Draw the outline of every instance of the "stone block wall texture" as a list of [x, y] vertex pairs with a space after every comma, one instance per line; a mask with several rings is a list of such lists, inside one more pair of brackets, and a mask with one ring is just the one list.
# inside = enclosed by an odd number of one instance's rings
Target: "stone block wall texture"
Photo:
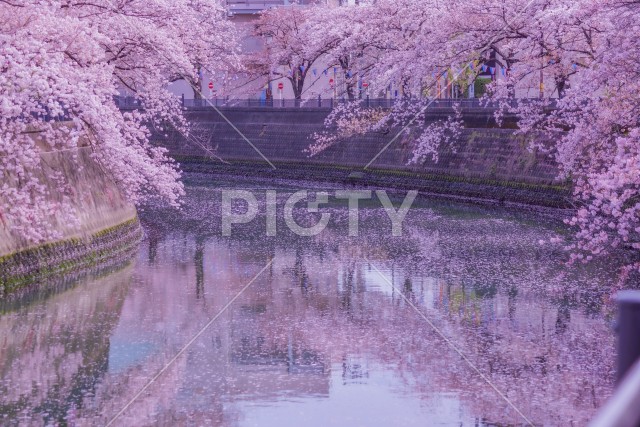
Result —
[[[62, 171], [70, 184], [72, 190], [71, 199], [80, 221], [79, 226], [68, 224], [56, 216], [53, 220], [53, 226], [61, 234], [61, 240], [75, 239], [88, 239], [91, 235], [136, 218], [136, 210], [133, 205], [124, 200], [115, 183], [111, 180], [91, 157], [89, 147], [80, 147], [77, 152], [77, 158], [73, 159], [71, 154], [66, 151], [42, 151], [41, 156], [47, 166], [45, 170], [53, 170]], [[32, 247], [33, 243], [26, 240], [18, 233], [12, 229], [11, 223], [7, 222], [0, 230], [0, 256], [2, 256]], [[41, 181], [47, 188], [52, 199], [60, 201], [62, 197], [55, 182], [47, 173], [43, 172], [41, 176]], [[5, 170], [1, 180], [12, 179]]]
[[[309, 108], [220, 108], [225, 118], [213, 109], [189, 110], [186, 115], [192, 126], [192, 135], [188, 139], [179, 133], [171, 131], [154, 136], [155, 143], [167, 147], [184, 171], [217, 175], [216, 180], [231, 175], [301, 180], [337, 182], [348, 185], [417, 190], [426, 195], [449, 198], [460, 198], [481, 203], [510, 202], [532, 206], [571, 209], [571, 186], [558, 180], [558, 169], [553, 159], [541, 153], [528, 150], [529, 142], [515, 132], [517, 118], [506, 116], [501, 128], [497, 125], [491, 111], [476, 108], [463, 110], [464, 132], [451, 147], [441, 147], [438, 161], [430, 161], [417, 165], [409, 165], [418, 131], [414, 129], [396, 138], [368, 169], [363, 169], [396, 135], [400, 128], [349, 138], [312, 157], [306, 152], [313, 133], [325, 130], [324, 121], [330, 109]], [[450, 109], [440, 108], [429, 111], [427, 122], [445, 119], [454, 112]], [[251, 145], [259, 149], [277, 168], [273, 170]]]
[[[42, 182], [49, 191], [50, 199], [59, 202], [62, 198], [54, 179], [46, 172], [50, 170], [62, 171], [70, 185], [70, 197], [79, 219], [79, 224], [69, 224], [59, 217], [52, 218], [52, 224], [55, 230], [59, 232], [59, 240], [35, 243], [27, 240], [13, 228], [11, 223], [7, 220], [0, 226], [0, 299], [8, 293], [41, 280], [47, 277], [96, 265], [125, 252], [130, 252], [137, 244], [141, 236], [141, 230], [135, 207], [124, 199], [114, 181], [110, 179], [90, 155], [90, 147], [79, 147], [75, 157], [68, 151], [54, 151], [41, 146], [41, 156], [46, 165], [40, 177]], [[15, 178], [5, 171], [0, 176], [0, 185]], [[0, 199], [0, 207], [4, 203]]]
[[[220, 114], [213, 110], [188, 111], [187, 116], [193, 127], [198, 142], [189, 141], [176, 131], [156, 136], [157, 143], [168, 147], [171, 153], [182, 159], [189, 156], [207, 156], [207, 150], [232, 164], [236, 162], [265, 162], [252, 146], [246, 142], [240, 132], [271, 161], [277, 163], [314, 166], [323, 165], [356, 170], [364, 168], [400, 130], [392, 129], [384, 132], [372, 133], [343, 141], [312, 157], [305, 151], [311, 142], [310, 135], [325, 130], [324, 120], [330, 111], [316, 108], [276, 108], [272, 109], [248, 108], [229, 108], [220, 110], [233, 125], [229, 124]], [[491, 113], [475, 112], [466, 115], [464, 119], [467, 126], [452, 148], [440, 149], [438, 162], [429, 161], [419, 165], [408, 165], [417, 133], [415, 129], [398, 137], [371, 165], [370, 169], [389, 170], [467, 178], [498, 180], [543, 185], [560, 185], [557, 166], [553, 160], [545, 155], [528, 149], [528, 143], [523, 136], [515, 135], [513, 129], [504, 129], [493, 127]], [[433, 113], [433, 119], [445, 117], [447, 112], [439, 111]]]

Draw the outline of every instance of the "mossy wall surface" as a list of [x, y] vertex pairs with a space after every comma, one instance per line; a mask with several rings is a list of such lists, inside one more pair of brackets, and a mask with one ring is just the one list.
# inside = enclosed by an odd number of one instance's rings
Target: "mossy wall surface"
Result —
[[[91, 157], [90, 147], [85, 146], [72, 153], [68, 151], [56, 151], [42, 147], [41, 155], [44, 165], [39, 177], [48, 190], [50, 199], [59, 202], [62, 198], [57, 183], [46, 171], [61, 171], [69, 184], [69, 197], [79, 219], [78, 224], [68, 224], [61, 218], [55, 216], [51, 217], [51, 225], [58, 235], [57, 240], [37, 243], [28, 240], [7, 221], [0, 225], [0, 298], [20, 288], [50, 276], [83, 268], [96, 264], [137, 244], [141, 236], [141, 230], [135, 207], [124, 198], [115, 183]], [[5, 171], [0, 177], [0, 182], [15, 179]]]
[[43, 244], [0, 257], [0, 299], [25, 287], [34, 284], [50, 277], [99, 265], [123, 253], [129, 252], [136, 247], [142, 236], [142, 231], [138, 219], [134, 218], [100, 231], [86, 238], [75, 238]]
[[[76, 152], [62, 151], [41, 151], [43, 166], [39, 177], [41, 183], [47, 188], [50, 200], [62, 202], [59, 186], [49, 171], [61, 171], [69, 184], [65, 196], [69, 198], [79, 220], [79, 224], [68, 224], [62, 217], [56, 216], [51, 217], [51, 227], [59, 233], [59, 240], [84, 239], [100, 231], [135, 218], [137, 209], [125, 200], [115, 183], [91, 157], [90, 147], [79, 147]], [[0, 256], [17, 252], [34, 246], [34, 242], [29, 241], [6, 220], [0, 227]], [[5, 171], [0, 177], [0, 183], [16, 178]]]
[[[530, 148], [529, 138], [515, 133], [515, 117], [506, 117], [501, 127], [497, 124], [492, 112], [479, 109], [463, 111], [464, 131], [452, 146], [440, 148], [437, 161], [429, 159], [421, 164], [409, 164], [418, 133], [415, 128], [395, 138], [400, 129], [391, 129], [350, 138], [335, 144], [316, 156], [310, 157], [307, 151], [313, 133], [325, 130], [324, 121], [330, 110], [317, 108], [223, 108], [219, 109], [233, 125], [235, 129], [215, 110], [188, 111], [187, 116], [193, 128], [193, 138], [187, 139], [177, 131], [154, 136], [155, 143], [166, 147], [186, 171], [232, 174], [277, 176], [285, 178], [340, 181], [358, 181], [362, 184], [369, 185], [415, 188], [427, 192], [567, 208], [571, 192], [570, 185], [558, 178], [558, 167], [551, 157]], [[445, 120], [452, 110], [439, 109], [429, 113], [428, 121]], [[272, 169], [251, 144], [260, 150], [277, 168]], [[365, 171], [365, 167], [377, 155], [376, 159]]]

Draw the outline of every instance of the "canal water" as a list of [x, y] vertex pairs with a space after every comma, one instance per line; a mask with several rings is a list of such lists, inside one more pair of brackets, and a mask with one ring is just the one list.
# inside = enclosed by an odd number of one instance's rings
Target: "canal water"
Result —
[[[278, 213], [277, 236], [265, 236], [264, 189], [277, 189], [279, 213], [289, 195], [301, 188], [299, 184], [261, 185], [247, 181], [209, 183], [209, 179], [191, 178], [183, 209], [148, 208], [139, 213], [146, 235], [135, 255], [89, 273], [40, 286], [54, 292], [34, 292], [0, 308], [0, 425], [111, 425], [338, 426], [463, 426], [506, 425], [583, 426], [610, 395], [614, 379], [614, 340], [611, 295], [617, 265], [611, 259], [588, 265], [567, 265], [564, 247], [570, 234], [559, 221], [502, 208], [483, 207], [419, 198], [404, 220], [402, 237], [392, 237], [390, 220], [377, 199], [361, 202], [359, 236], [349, 236], [347, 202], [333, 200], [317, 214], [306, 214], [302, 202], [296, 212], [299, 224], [313, 223], [321, 212], [332, 214], [328, 227], [315, 237], [302, 237], [290, 232]], [[251, 188], [261, 206], [254, 222], [234, 226], [230, 237], [221, 236], [221, 188]]]

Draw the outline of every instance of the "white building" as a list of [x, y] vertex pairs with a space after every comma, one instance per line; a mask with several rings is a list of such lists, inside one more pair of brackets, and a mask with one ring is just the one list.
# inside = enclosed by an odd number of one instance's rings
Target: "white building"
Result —
[[[266, 100], [270, 80], [266, 76], [253, 80], [224, 71], [203, 74], [201, 81], [201, 92], [203, 96], [212, 100], [233, 99], [243, 99]], [[287, 7], [293, 3], [289, 0], [226, 0], [227, 13], [232, 22], [237, 26], [239, 34], [243, 36], [241, 50], [246, 53], [260, 50], [264, 48], [262, 40], [251, 35], [252, 25], [263, 10], [274, 7]], [[319, 98], [347, 98], [345, 80], [342, 70], [318, 60], [307, 73], [302, 99], [307, 102], [313, 102]], [[473, 90], [479, 86], [477, 84], [463, 90], [451, 84], [450, 77], [441, 77], [429, 95], [440, 98], [463, 97], [473, 98], [480, 95]], [[490, 82], [492, 80], [505, 78], [509, 71], [507, 70], [499, 57], [492, 56], [490, 60], [483, 66], [478, 81]], [[271, 91], [274, 101], [281, 99], [294, 99], [294, 94], [289, 81], [285, 77], [271, 81]], [[540, 83], [531, 81], [515, 87], [516, 97], [523, 98], [537, 98], [540, 92]], [[186, 99], [194, 99], [194, 91], [185, 81], [180, 81], [170, 84], [170, 90], [178, 96], [182, 96]], [[544, 97], [557, 97], [557, 92], [550, 76], [545, 76]], [[358, 0], [323, 0], [336, 5], [354, 5]], [[385, 97], [403, 96], [396, 87], [386, 90]], [[354, 91], [356, 96], [365, 96], [367, 89], [358, 84]], [[315, 0], [297, 0], [296, 4], [309, 4]]]
[[[252, 81], [223, 71], [203, 74], [201, 81], [201, 92], [204, 96], [213, 100], [218, 99], [266, 99], [267, 95], [268, 81], [267, 77]], [[228, 17], [238, 26], [238, 31], [243, 37], [241, 50], [246, 53], [263, 49], [263, 44], [261, 40], [250, 35], [253, 22], [258, 18], [258, 14], [264, 10], [273, 7], [286, 7], [293, 3], [288, 0], [226, 0]], [[324, 99], [344, 96], [344, 78], [339, 67], [328, 66], [320, 61], [308, 72], [305, 84], [303, 99], [308, 100], [315, 100], [319, 96]], [[290, 83], [285, 77], [271, 81], [271, 88], [274, 100], [295, 98]], [[194, 99], [194, 90], [185, 81], [178, 81], [170, 84], [170, 90], [178, 96], [182, 96], [186, 99]], [[357, 0], [325, 0], [339, 5], [354, 4]], [[314, 0], [298, 0], [297, 4], [309, 4]]]

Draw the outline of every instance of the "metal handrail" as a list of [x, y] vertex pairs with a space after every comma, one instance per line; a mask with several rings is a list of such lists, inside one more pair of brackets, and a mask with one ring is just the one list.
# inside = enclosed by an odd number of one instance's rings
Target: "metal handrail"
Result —
[[[514, 106], [519, 103], [540, 102], [536, 99], [528, 99], [524, 98], [504, 100], [488, 101], [477, 99], [456, 98], [446, 99], [414, 99], [392, 98], [363, 98], [352, 101], [346, 98], [338, 99], [317, 97], [319, 98], [297, 99], [250, 99], [228, 98], [198, 99], [181, 99], [182, 106], [187, 109], [206, 109], [216, 107], [253, 107], [276, 108], [320, 108], [331, 109], [337, 105], [353, 102], [358, 102], [361, 106], [369, 108], [391, 108], [398, 103], [402, 105], [412, 105], [423, 106], [430, 109], [450, 109], [457, 106], [467, 109], [473, 108], [484, 109], [496, 109], [499, 105], [506, 103]], [[134, 97], [117, 96], [113, 98], [120, 109], [134, 109], [141, 108], [140, 101]], [[551, 108], [555, 104], [553, 100], [546, 100]]]
[[614, 393], [597, 415], [590, 423], [588, 427], [636, 427], [640, 425], [640, 359], [629, 371]]
[[226, 4], [230, 6], [238, 5], [242, 5], [247, 7], [260, 6], [265, 7], [275, 5], [284, 5], [286, 1], [282, 0], [226, 0]]
[[618, 337], [618, 388], [597, 415], [595, 419], [588, 425], [592, 427], [640, 427], [640, 290], [626, 290], [618, 293], [616, 298], [618, 307], [617, 329]]

